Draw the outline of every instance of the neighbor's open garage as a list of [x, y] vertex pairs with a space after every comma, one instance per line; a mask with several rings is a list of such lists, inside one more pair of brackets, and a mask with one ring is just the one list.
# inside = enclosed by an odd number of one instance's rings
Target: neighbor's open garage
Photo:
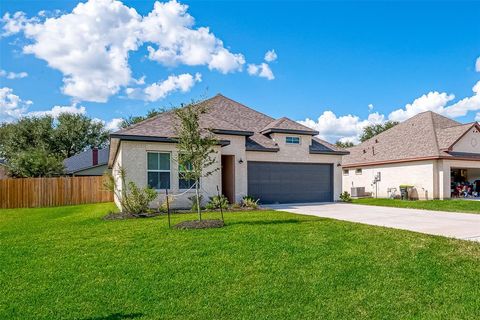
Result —
[[329, 202], [333, 201], [333, 164], [306, 163], [256, 162], [248, 161], [248, 194], [259, 199], [262, 204], [283, 203], [322, 202]]

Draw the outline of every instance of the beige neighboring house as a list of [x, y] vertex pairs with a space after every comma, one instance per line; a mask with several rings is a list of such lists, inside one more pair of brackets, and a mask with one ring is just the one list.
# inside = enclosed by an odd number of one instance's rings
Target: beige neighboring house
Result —
[[[420, 199], [446, 199], [451, 197], [452, 187], [455, 183], [466, 181], [473, 182], [480, 179], [480, 126], [477, 122], [463, 124], [432, 112], [423, 112], [378, 135], [367, 141], [349, 149], [350, 154], [343, 158], [343, 190], [350, 192], [357, 190], [351, 188], [365, 188], [365, 192], [382, 197], [389, 197], [393, 194], [400, 195], [399, 185], [413, 185], [415, 189], [415, 195]], [[376, 184], [375, 177], [379, 178]]]
[[[248, 195], [259, 198], [262, 203], [318, 202], [337, 200], [340, 193], [342, 180], [341, 159], [346, 152], [326, 142], [313, 137], [319, 133], [287, 118], [275, 119], [221, 95], [200, 102], [209, 106], [209, 111], [201, 117], [199, 125], [210, 130], [219, 140], [215, 150], [216, 162], [211, 169], [219, 169], [211, 175], [201, 180], [200, 185], [204, 203], [209, 197], [217, 194], [217, 187], [232, 202], [240, 202], [243, 196]], [[159, 198], [150, 205], [155, 206], [164, 199], [165, 189], [171, 194], [177, 195], [174, 205], [178, 207], [190, 207], [189, 197], [194, 195], [194, 189], [189, 189], [193, 183], [180, 178], [177, 157], [177, 148], [175, 140], [175, 127], [178, 122], [173, 112], [169, 111], [111, 134], [109, 165], [117, 179], [117, 187], [123, 188], [118, 178], [118, 168], [123, 167], [126, 171], [128, 179], [140, 186], [150, 186], [158, 190]]]

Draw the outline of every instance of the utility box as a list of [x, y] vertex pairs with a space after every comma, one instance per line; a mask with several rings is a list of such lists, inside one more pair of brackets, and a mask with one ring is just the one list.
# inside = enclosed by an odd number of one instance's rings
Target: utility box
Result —
[[366, 195], [365, 191], [365, 187], [352, 187], [351, 190], [351, 196], [354, 197], [365, 197]]

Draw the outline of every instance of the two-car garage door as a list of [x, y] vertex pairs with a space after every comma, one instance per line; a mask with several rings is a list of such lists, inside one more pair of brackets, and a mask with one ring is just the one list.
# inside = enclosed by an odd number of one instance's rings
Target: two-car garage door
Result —
[[305, 163], [256, 162], [248, 161], [248, 194], [256, 198], [259, 198], [261, 203], [265, 204], [280, 203], [323, 202], [333, 201], [333, 164]]

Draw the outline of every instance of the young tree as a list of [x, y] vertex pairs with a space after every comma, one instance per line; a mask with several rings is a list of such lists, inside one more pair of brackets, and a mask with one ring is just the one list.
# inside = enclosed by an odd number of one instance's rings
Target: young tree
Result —
[[399, 123], [400, 122], [392, 121], [388, 121], [383, 124], [373, 124], [368, 126], [363, 129], [363, 132], [360, 137], [360, 141], [363, 142], [393, 127]]
[[183, 179], [195, 181], [195, 195], [196, 199], [198, 215], [200, 222], [202, 218], [201, 214], [199, 189], [200, 187], [200, 178], [209, 176], [220, 168], [211, 169], [216, 160], [214, 147], [218, 141], [208, 129], [202, 129], [199, 124], [199, 120], [202, 114], [206, 113], [208, 109], [205, 105], [192, 103], [174, 110], [176, 117], [178, 121], [176, 133], [178, 140], [178, 162], [180, 167]]
[[354, 146], [354, 143], [350, 141], [343, 142], [339, 140], [334, 144], [338, 147], [343, 148], [345, 148], [343, 149], [349, 148]]

